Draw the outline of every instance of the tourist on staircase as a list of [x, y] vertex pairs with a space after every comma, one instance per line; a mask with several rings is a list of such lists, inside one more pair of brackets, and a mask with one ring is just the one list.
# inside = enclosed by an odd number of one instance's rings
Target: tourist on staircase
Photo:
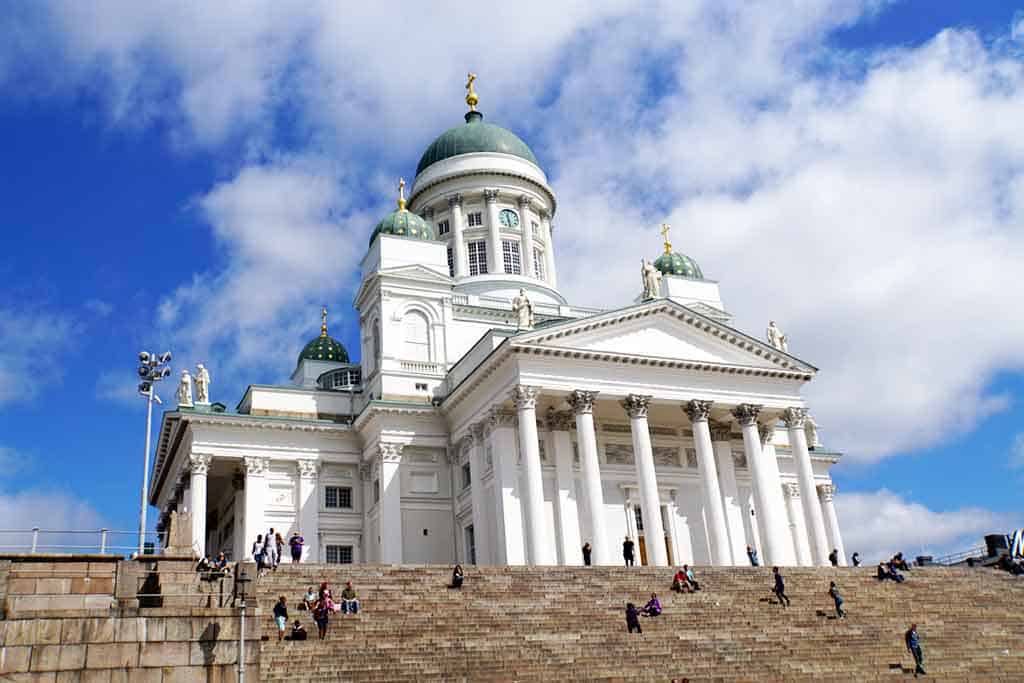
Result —
[[837, 618], [845, 618], [846, 614], [845, 610], [843, 608], [844, 601], [836, 584], [834, 581], [830, 582], [829, 595], [834, 601]]
[[748, 545], [746, 550], [748, 558], [750, 562], [751, 566], [755, 567], [759, 566], [759, 561], [757, 551]]
[[861, 566], [861, 562], [860, 557], [858, 552], [854, 552], [852, 556], [851, 555], [852, 566], [857, 567]]
[[907, 650], [911, 653], [914, 659], [915, 667], [914, 675], [916, 679], [918, 674], [927, 675], [923, 667], [923, 651], [920, 644], [920, 638], [917, 632], [917, 624], [912, 624], [904, 636]]
[[257, 578], [262, 577], [265, 572], [265, 545], [263, 535], [258, 535], [252, 547], [252, 553], [257, 569]]
[[301, 562], [304, 543], [304, 539], [296, 530], [290, 538], [289, 543], [291, 553], [292, 563], [299, 563]]
[[230, 571], [226, 557], [224, 552], [220, 552], [217, 557], [213, 565], [214, 570], [222, 577], [230, 574]]
[[347, 581], [345, 589], [342, 591], [341, 598], [341, 603], [342, 613], [347, 614], [357, 614], [359, 610], [359, 602], [351, 581]]
[[301, 604], [299, 608], [311, 612], [317, 600], [317, 595], [312, 586], [309, 586]]
[[660, 601], [654, 592], [652, 593], [650, 599], [642, 609], [641, 612], [644, 617], [654, 617], [659, 616], [662, 612], [662, 607]]
[[585, 566], [591, 566], [591, 560], [592, 548], [590, 542], [585, 542], [582, 548], [583, 562]]
[[634, 550], [635, 544], [627, 535], [624, 540], [622, 549], [625, 566], [634, 566]]
[[636, 633], [643, 633], [639, 622], [639, 614], [634, 604], [630, 602], [626, 606], [626, 621], [629, 634], [635, 631]]
[[891, 580], [901, 584], [905, 579], [896, 569], [892, 563], [887, 564], [880, 561], [877, 572], [877, 577], [879, 581]]
[[274, 563], [273, 568], [275, 572], [280, 563], [283, 556], [283, 551], [285, 543], [280, 533], [274, 533]]
[[673, 579], [672, 590], [676, 592], [690, 592], [684, 569], [679, 569], [676, 573]]
[[773, 567], [774, 585], [772, 591], [777, 597], [781, 606], [786, 607], [790, 606], [790, 599], [785, 593], [784, 579], [778, 567]]
[[890, 566], [894, 569], [905, 571], [910, 571], [910, 565], [903, 557], [902, 552], [897, 552], [890, 562]]
[[278, 641], [283, 640], [288, 618], [288, 614], [285, 596], [280, 596], [278, 601], [273, 608], [273, 613], [275, 621], [277, 625], [278, 633]]
[[313, 617], [318, 629], [318, 634], [320, 641], [326, 638], [329, 620], [329, 616], [334, 606], [326, 582], [321, 587], [318, 597], [313, 609]]
[[264, 557], [264, 567], [267, 569], [276, 569], [278, 563], [277, 548], [274, 529], [270, 528], [264, 539], [263, 553]]
[[303, 641], [307, 640], [307, 633], [299, 620], [295, 620], [291, 631], [290, 640], [295, 641]]
[[464, 574], [461, 565], [457, 564], [453, 570], [452, 579], [449, 588], [454, 589], [461, 589], [464, 579]]
[[828, 556], [831, 566], [837, 567], [839, 563], [838, 550], [833, 548], [831, 552]]

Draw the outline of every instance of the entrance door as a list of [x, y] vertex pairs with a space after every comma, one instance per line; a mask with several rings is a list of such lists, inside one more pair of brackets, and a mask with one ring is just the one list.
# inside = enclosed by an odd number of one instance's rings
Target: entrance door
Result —
[[475, 533], [474, 526], [471, 524], [465, 527], [465, 534], [466, 556], [468, 564], [477, 564], [476, 558], [475, 537]]

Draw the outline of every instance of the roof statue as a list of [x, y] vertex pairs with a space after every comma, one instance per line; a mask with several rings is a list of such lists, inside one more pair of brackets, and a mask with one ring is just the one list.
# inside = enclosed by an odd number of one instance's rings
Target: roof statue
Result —
[[643, 286], [643, 299], [652, 299], [660, 296], [660, 285], [662, 277], [662, 273], [648, 260], [642, 259], [641, 273]]
[[210, 404], [209, 396], [210, 376], [203, 364], [199, 363], [196, 367], [195, 381], [196, 393], [196, 403], [203, 404]]
[[777, 326], [774, 320], [771, 320], [766, 331], [766, 335], [768, 343], [775, 348], [788, 353], [788, 335], [782, 333], [782, 332]]
[[192, 380], [190, 373], [187, 369], [183, 369], [181, 375], [178, 388], [176, 393], [177, 403], [179, 408], [186, 407], [193, 407]]
[[533, 328], [535, 323], [533, 305], [525, 293], [524, 289], [521, 288], [518, 295], [512, 301], [513, 310], [516, 314], [517, 318], [517, 325], [519, 330], [529, 330]]
[[805, 436], [808, 448], [811, 450], [821, 446], [821, 443], [818, 434], [818, 425], [812, 416], [808, 413], [805, 417], [804, 426]]
[[478, 96], [473, 87], [473, 84], [477, 77], [475, 74], [469, 71], [465, 87], [467, 92], [465, 100], [471, 111], [475, 111], [479, 101]]

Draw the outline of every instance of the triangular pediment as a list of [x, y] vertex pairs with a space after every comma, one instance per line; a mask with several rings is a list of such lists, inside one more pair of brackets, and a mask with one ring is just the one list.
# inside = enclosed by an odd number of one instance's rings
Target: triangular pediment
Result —
[[383, 276], [401, 277], [427, 282], [450, 284], [452, 278], [435, 270], [418, 264], [394, 267], [379, 270], [378, 275]]
[[644, 358], [721, 366], [755, 368], [763, 370], [815, 373], [814, 367], [697, 311], [671, 300], [659, 299], [616, 311], [562, 323], [515, 336], [515, 346], [537, 346], [582, 354], [586, 357]]

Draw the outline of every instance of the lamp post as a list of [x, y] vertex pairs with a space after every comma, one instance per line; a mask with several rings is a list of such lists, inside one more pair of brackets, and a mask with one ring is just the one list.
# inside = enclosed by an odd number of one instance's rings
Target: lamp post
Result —
[[235, 579], [238, 586], [238, 594], [240, 601], [240, 629], [238, 655], [238, 683], [244, 683], [245, 673], [245, 646], [244, 648], [245, 636], [246, 586], [251, 580], [248, 576], [244, 568]]
[[138, 390], [141, 395], [147, 398], [147, 412], [144, 463], [144, 474], [141, 487], [140, 516], [138, 550], [140, 557], [144, 552], [144, 541], [146, 528], [147, 506], [147, 491], [149, 475], [149, 457], [151, 445], [151, 427], [153, 402], [162, 403], [155, 392], [155, 383], [169, 376], [171, 371], [168, 365], [171, 359], [171, 352], [165, 352], [159, 356], [142, 350], [138, 356], [140, 364], [137, 372], [141, 380], [138, 386]]

